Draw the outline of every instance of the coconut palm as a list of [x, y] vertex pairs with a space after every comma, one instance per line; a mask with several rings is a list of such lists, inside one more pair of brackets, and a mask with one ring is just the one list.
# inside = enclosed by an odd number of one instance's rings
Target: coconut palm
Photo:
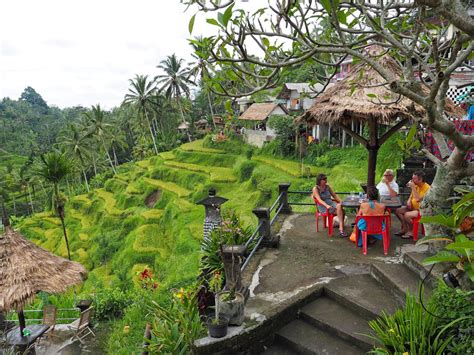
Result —
[[86, 171], [85, 159], [91, 154], [90, 143], [84, 128], [79, 126], [75, 124], [69, 123], [66, 128], [62, 135], [58, 138], [59, 142], [59, 146], [69, 153], [77, 158], [81, 164], [81, 168], [85, 184], [88, 192], [90, 191]]
[[129, 93], [125, 95], [124, 103], [127, 104], [133, 105], [136, 109], [139, 115], [140, 116], [145, 119], [152, 139], [155, 154], [158, 154], [158, 151], [154, 135], [149, 117], [149, 112], [154, 104], [154, 98], [156, 91], [156, 85], [155, 80], [148, 80], [148, 75], [136, 75], [134, 79], [130, 79], [131, 88], [129, 88]]
[[59, 186], [61, 182], [63, 182], [72, 171], [72, 164], [70, 159], [63, 153], [54, 151], [40, 156], [40, 164], [36, 171], [37, 175], [43, 178], [46, 182], [50, 183], [53, 189], [53, 205], [61, 221], [69, 260], [71, 260], [70, 251], [67, 234], [65, 223], [65, 212], [64, 208], [65, 204], [65, 200], [60, 193]]
[[[173, 55], [169, 56], [164, 60], [159, 63], [162, 63], [156, 67], [162, 69], [166, 74], [156, 76], [157, 84], [161, 84], [160, 92], [165, 92], [166, 97], [176, 99], [180, 112], [183, 123], [186, 125], [184, 114], [181, 103], [181, 99], [183, 95], [187, 97], [190, 95], [190, 90], [189, 85], [193, 84], [188, 75], [189, 69], [184, 67], [184, 59], [178, 59], [174, 53]], [[191, 137], [188, 130], [186, 130], [189, 141], [191, 141]]]
[[[204, 90], [207, 96], [211, 117], [212, 119], [214, 116], [214, 112], [209, 89], [207, 85], [206, 79], [208, 79], [212, 73], [205, 61], [209, 56], [208, 47], [206, 44], [208, 42], [201, 36], [199, 36], [195, 39], [190, 41], [190, 43], [193, 48], [193, 52], [192, 56], [196, 61], [191, 63], [186, 73], [189, 79], [194, 77], [194, 84], [199, 80], [201, 82], [202, 90]], [[214, 120], [212, 120], [215, 129], [216, 128]], [[199, 55], [195, 54], [199, 52]]]
[[88, 121], [89, 130], [88, 137], [93, 137], [102, 147], [104, 149], [113, 172], [115, 176], [117, 173], [111, 157], [109, 151], [107, 143], [110, 137], [109, 133], [111, 125], [107, 122], [105, 112], [101, 108], [99, 104], [95, 105], [97, 106], [92, 106], [90, 112], [84, 113]]

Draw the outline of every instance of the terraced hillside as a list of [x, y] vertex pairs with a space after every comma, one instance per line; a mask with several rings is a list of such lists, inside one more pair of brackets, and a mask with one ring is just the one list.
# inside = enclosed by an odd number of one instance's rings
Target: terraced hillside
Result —
[[[249, 160], [242, 154], [231, 153], [225, 150], [203, 147], [202, 141], [196, 141], [143, 161], [121, 165], [116, 176], [106, 181], [103, 188], [70, 198], [66, 205], [66, 221], [72, 258], [86, 266], [89, 271], [89, 276], [80, 293], [89, 295], [105, 288], [129, 289], [134, 287], [137, 273], [150, 267], [160, 284], [160, 292], [180, 287], [194, 281], [198, 272], [199, 255], [204, 215], [204, 208], [195, 202], [208, 195], [209, 188], [215, 187], [220, 195], [229, 199], [223, 209], [234, 209], [246, 225], [256, 225], [256, 219], [251, 211], [256, 206], [269, 206], [276, 197], [278, 182], [292, 182], [294, 189], [310, 189], [314, 183], [313, 175], [320, 171], [327, 173], [336, 189], [350, 190], [357, 187], [365, 175], [364, 168], [339, 166], [329, 169], [301, 168], [299, 163], [258, 155]], [[26, 219], [18, 226], [23, 234], [45, 248], [65, 257], [67, 253], [59, 219], [47, 211]], [[125, 314], [121, 322], [114, 323], [107, 351], [112, 352], [127, 348], [129, 352], [142, 342], [145, 311], [135, 308]], [[122, 328], [131, 322], [136, 324], [129, 336], [123, 335]], [[127, 318], [129, 312], [134, 319]]]
[[[216, 188], [219, 194], [230, 199], [224, 207], [235, 210], [247, 224], [255, 224], [255, 219], [250, 211], [255, 207], [268, 205], [275, 196], [278, 182], [290, 181], [302, 188], [309, 189], [313, 183], [313, 178], [302, 178], [301, 175], [315, 176], [318, 168], [301, 169], [299, 163], [280, 160], [264, 156], [255, 156], [250, 163], [243, 155], [232, 154], [222, 150], [202, 147], [202, 140], [183, 145], [174, 151], [162, 153], [158, 156], [132, 164], [126, 164], [119, 167], [119, 174], [106, 182], [104, 188], [71, 198], [66, 207], [66, 222], [69, 235], [73, 259], [82, 263], [91, 271], [89, 280], [103, 282], [104, 286], [116, 284], [122, 286], [129, 285], [137, 269], [145, 265], [157, 271], [168, 287], [194, 278], [197, 270], [204, 212], [195, 202], [204, 197], [211, 186]], [[42, 246], [61, 255], [67, 256], [59, 219], [46, 211], [24, 221], [20, 227], [22, 232]], [[360, 182], [351, 171], [351, 181], [345, 183], [345, 188], [355, 188]], [[339, 166], [332, 169], [336, 174], [345, 174]], [[331, 168], [325, 170], [331, 178]], [[358, 171], [356, 176], [363, 176], [363, 172]]]

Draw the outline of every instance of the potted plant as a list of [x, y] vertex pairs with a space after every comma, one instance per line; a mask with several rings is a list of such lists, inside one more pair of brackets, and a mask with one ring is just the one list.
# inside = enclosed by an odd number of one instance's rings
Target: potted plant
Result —
[[216, 271], [209, 282], [209, 286], [215, 295], [216, 300], [215, 305], [215, 312], [214, 317], [208, 318], [207, 323], [209, 335], [214, 338], [219, 338], [224, 337], [227, 333], [228, 323], [228, 319], [222, 314], [220, 310], [218, 300], [217, 302], [219, 292], [222, 286], [222, 276], [220, 272]]
[[239, 326], [243, 323], [244, 317], [244, 308], [245, 298], [243, 294], [239, 292], [236, 292], [235, 288], [232, 288], [231, 290], [219, 292], [216, 298], [216, 307], [219, 309], [220, 313], [229, 319], [228, 323], [231, 325]]
[[[229, 325], [234, 325], [239, 326], [243, 323], [244, 317], [244, 310], [245, 298], [243, 294], [239, 292], [236, 292], [237, 285], [240, 284], [239, 277], [240, 279], [240, 263], [236, 262], [236, 259], [240, 257], [232, 252], [231, 257], [231, 262], [230, 267], [225, 267], [226, 279], [226, 286], [228, 289], [218, 293], [216, 299], [216, 307], [218, 307], [221, 313], [226, 316], [229, 321]], [[224, 258], [223, 248], [221, 245], [221, 257]]]
[[398, 139], [397, 142], [403, 153], [403, 161], [405, 168], [423, 168], [423, 164], [424, 156], [416, 153], [420, 150], [421, 144], [419, 140], [416, 135], [417, 129], [417, 125], [413, 125], [410, 129], [405, 139]]

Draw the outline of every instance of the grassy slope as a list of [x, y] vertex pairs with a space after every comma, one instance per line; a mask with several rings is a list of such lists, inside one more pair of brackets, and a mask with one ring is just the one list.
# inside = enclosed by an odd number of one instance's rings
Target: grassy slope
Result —
[[[104, 188], [71, 198], [66, 205], [66, 221], [73, 259], [82, 263], [91, 271], [83, 289], [83, 293], [93, 293], [98, 288], [113, 286], [132, 287], [135, 273], [143, 269], [144, 265], [151, 267], [160, 280], [161, 288], [165, 290], [186, 284], [195, 279], [198, 268], [204, 209], [194, 203], [204, 197], [211, 186], [215, 187], [220, 195], [229, 199], [224, 208], [235, 209], [246, 224], [255, 225], [256, 219], [251, 212], [254, 207], [270, 205], [277, 195], [278, 182], [292, 182], [295, 189], [310, 189], [314, 182], [314, 178], [300, 178], [300, 171], [306, 171], [311, 176], [320, 171], [327, 173], [336, 190], [353, 191], [364, 179], [366, 167], [341, 165], [333, 168], [300, 169], [299, 163], [283, 161], [269, 157], [255, 156], [256, 167], [248, 181], [238, 181], [238, 166], [247, 159], [242, 155], [231, 154], [221, 150], [204, 148], [201, 140], [183, 145], [172, 152], [161, 153], [159, 157], [155, 157], [135, 163], [120, 166], [116, 177], [107, 181]], [[27, 219], [19, 226], [22, 232], [41, 246], [65, 257], [66, 251], [58, 218], [46, 213], [41, 213]], [[109, 347], [109, 351], [117, 351], [128, 346], [128, 351], [141, 342], [142, 324], [137, 324], [136, 332], [129, 336], [133, 341], [118, 335]], [[153, 209], [145, 207], [145, 198], [156, 189], [162, 190], [161, 198]], [[116, 333], [121, 334], [120, 327], [124, 325], [119, 322], [116, 327]]]

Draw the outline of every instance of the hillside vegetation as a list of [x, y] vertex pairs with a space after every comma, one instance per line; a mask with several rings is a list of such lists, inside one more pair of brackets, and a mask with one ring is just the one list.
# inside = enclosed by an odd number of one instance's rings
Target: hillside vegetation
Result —
[[[221, 149], [204, 147], [202, 140], [185, 144], [176, 149], [142, 161], [120, 165], [116, 176], [106, 181], [103, 188], [70, 198], [66, 206], [66, 222], [73, 260], [81, 262], [91, 272], [80, 293], [88, 295], [105, 288], [133, 289], [137, 272], [150, 267], [160, 284], [162, 292], [194, 282], [198, 273], [199, 255], [205, 209], [195, 203], [206, 196], [210, 187], [216, 188], [219, 195], [229, 198], [223, 209], [234, 209], [246, 225], [256, 225], [256, 220], [251, 211], [258, 206], [269, 206], [277, 196], [278, 182], [291, 182], [294, 190], [310, 190], [314, 183], [314, 178], [301, 175], [313, 176], [318, 172], [325, 172], [329, 177], [329, 181], [337, 191], [351, 191], [356, 189], [366, 176], [366, 162], [349, 163], [344, 161], [332, 168], [324, 167], [301, 168], [299, 163], [266, 156], [254, 155], [250, 160], [242, 153], [246, 148], [241, 142], [223, 142]], [[66, 258], [67, 254], [59, 219], [49, 212], [42, 212], [24, 220], [18, 226], [23, 234], [45, 248]], [[122, 321], [114, 324], [114, 332], [109, 343], [109, 351], [130, 350], [141, 343], [145, 311], [140, 312], [135, 308], [126, 313]], [[132, 321], [127, 314], [138, 322], [127, 339], [122, 335], [121, 328]], [[355, 147], [344, 149], [349, 157], [364, 148]]]

